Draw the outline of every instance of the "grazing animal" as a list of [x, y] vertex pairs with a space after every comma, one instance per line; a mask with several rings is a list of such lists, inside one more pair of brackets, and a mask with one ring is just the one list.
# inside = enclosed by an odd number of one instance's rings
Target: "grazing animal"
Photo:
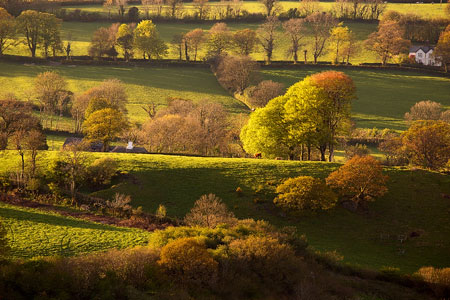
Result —
[[284, 160], [284, 158], [282, 157], [276, 157], [275, 160]]
[[262, 158], [262, 153], [255, 153], [254, 156], [254, 158]]

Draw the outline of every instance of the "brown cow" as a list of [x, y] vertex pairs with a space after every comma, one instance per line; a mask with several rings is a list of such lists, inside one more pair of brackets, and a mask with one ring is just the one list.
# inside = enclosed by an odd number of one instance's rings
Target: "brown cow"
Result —
[[262, 153], [255, 153], [254, 156], [254, 158], [262, 158]]

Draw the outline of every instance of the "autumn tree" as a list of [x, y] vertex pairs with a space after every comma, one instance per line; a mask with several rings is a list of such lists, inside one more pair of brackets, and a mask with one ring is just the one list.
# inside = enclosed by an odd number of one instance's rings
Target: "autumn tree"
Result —
[[383, 65], [386, 65], [387, 61], [396, 55], [402, 53], [407, 50], [411, 42], [403, 38], [403, 33], [399, 25], [395, 22], [384, 22], [379, 24], [378, 31], [370, 34], [368, 38], [365, 42], [365, 46], [367, 50], [375, 52], [379, 56], [381, 60]]
[[25, 137], [24, 141], [25, 149], [30, 150], [30, 160], [31, 164], [30, 173], [31, 177], [34, 177], [36, 172], [36, 165], [38, 153], [39, 150], [46, 150], [48, 149], [46, 137], [40, 128], [34, 128], [29, 131]]
[[448, 66], [450, 63], [450, 25], [448, 25], [445, 31], [441, 33], [437, 44], [435, 50], [434, 55], [438, 60], [442, 62], [442, 64], [444, 67], [446, 72], [448, 72]]
[[51, 14], [39, 12], [31, 10], [23, 11], [17, 19], [18, 29], [25, 37], [27, 45], [33, 58], [36, 56], [36, 51], [40, 46], [44, 46], [44, 51], [48, 51], [48, 47], [51, 47], [52, 44], [60, 42], [59, 32], [61, 21]]
[[337, 190], [340, 195], [352, 201], [356, 207], [364, 206], [369, 201], [373, 201], [377, 198], [383, 196], [387, 191], [386, 183], [389, 176], [383, 175], [381, 163], [371, 156], [365, 156], [363, 157], [355, 156], [338, 169], [329, 175], [326, 180], [327, 184], [332, 188]]
[[116, 23], [107, 28], [105, 27], [101, 27], [95, 31], [92, 37], [90, 45], [88, 50], [89, 56], [94, 57], [100, 57], [105, 56], [116, 57], [118, 54], [115, 48], [118, 28], [119, 24]]
[[104, 4], [105, 7], [110, 8], [115, 7], [117, 10], [118, 14], [120, 17], [122, 22], [124, 21], [124, 17], [126, 9], [127, 3], [128, 5], [128, 0], [106, 0]]
[[79, 100], [83, 103], [82, 107], [85, 109], [81, 112], [84, 114], [89, 104], [92, 99], [105, 99], [111, 103], [111, 108], [117, 109], [126, 115], [127, 111], [126, 106], [128, 102], [128, 96], [125, 89], [125, 86], [121, 80], [113, 78], [105, 80], [99, 85], [91, 88], [79, 96], [84, 98]]
[[337, 24], [337, 20], [329, 13], [317, 12], [312, 14], [305, 19], [309, 25], [313, 36], [313, 51], [314, 63], [317, 63], [319, 57], [324, 53], [325, 49], [325, 45], [331, 34], [331, 29]]
[[306, 17], [314, 13], [321, 11], [321, 9], [320, 2], [317, 0], [301, 0], [298, 9], [299, 15], [302, 17]]
[[405, 113], [405, 118], [407, 121], [426, 120], [439, 120], [441, 116], [442, 110], [442, 104], [428, 100], [418, 102], [410, 108], [410, 112]]
[[5, 9], [0, 7], [0, 56], [2, 56], [5, 50], [12, 46], [16, 45], [17, 41], [16, 40], [17, 29], [16, 26], [16, 22], [13, 16], [10, 15]]
[[274, 204], [286, 210], [292, 211], [305, 210], [326, 210], [335, 206], [337, 201], [337, 197], [331, 189], [320, 179], [309, 176], [301, 176], [294, 178], [290, 178], [286, 180], [275, 189], [278, 195], [274, 200]]
[[13, 135], [15, 131], [20, 129], [21, 121], [27, 118], [32, 112], [30, 104], [16, 99], [5, 99], [0, 101], [0, 150], [4, 150], [7, 147], [9, 138]]
[[266, 64], [270, 64], [275, 46], [276, 32], [279, 26], [280, 26], [280, 22], [276, 16], [268, 16], [266, 20], [263, 24], [258, 27], [258, 33], [259, 41], [265, 52], [265, 56]]
[[183, 1], [181, 0], [168, 0], [164, 2], [168, 7], [168, 11], [169, 15], [172, 19], [176, 19], [183, 7]]
[[61, 52], [63, 51], [61, 35], [60, 34], [61, 30], [62, 20], [56, 18], [53, 14], [49, 14], [45, 13], [46, 14], [41, 14], [41, 22], [42, 20], [41, 29], [41, 34], [42, 46], [45, 58], [47, 58], [49, 54], [50, 50], [55, 58], [57, 52]]
[[266, 13], [266, 15], [267, 17], [274, 16], [281, 10], [281, 6], [278, 1], [279, 0], [259, 0], [260, 3], [264, 6]]
[[257, 33], [253, 30], [247, 28], [240, 30], [236, 31], [233, 35], [233, 42], [236, 53], [240, 55], [244, 55], [247, 56], [254, 52], [257, 45], [258, 40], [257, 37]]
[[116, 42], [119, 47], [122, 50], [124, 58], [126, 61], [130, 61], [128, 60], [133, 57], [133, 52], [134, 40], [133, 31], [134, 29], [132, 25], [124, 24], [123, 24], [119, 26], [117, 33], [117, 38]]
[[344, 60], [347, 56], [349, 54], [347, 48], [352, 46], [348, 45], [351, 43], [352, 34], [350, 30], [346, 27], [342, 26], [342, 22], [331, 30], [330, 43], [330, 49], [333, 54], [332, 56], [335, 64], [337, 64], [341, 59]]
[[232, 37], [230, 32], [226, 24], [227, 23], [215, 23], [211, 28], [208, 33], [206, 44], [207, 48], [207, 57], [214, 57], [219, 56], [226, 52], [231, 46]]
[[160, 37], [155, 25], [153, 24], [151, 20], [144, 20], [139, 23], [134, 31], [134, 39], [135, 47], [143, 53], [144, 60], [147, 56], [149, 60], [153, 58], [159, 59], [160, 58], [167, 54], [167, 47], [163, 40]]
[[207, 250], [205, 244], [195, 238], [179, 238], [167, 244], [161, 249], [160, 258], [157, 262], [167, 274], [174, 280], [182, 283], [183, 284], [192, 284], [204, 286], [214, 283], [218, 275], [218, 264]]
[[301, 45], [300, 40], [304, 37], [305, 33], [304, 20], [295, 18], [287, 21], [283, 23], [283, 26], [285, 33], [289, 38], [291, 42], [291, 45], [287, 53], [289, 57], [293, 57], [294, 63], [295, 64], [297, 63], [298, 59], [298, 52]]
[[183, 38], [186, 43], [188, 51], [193, 51], [194, 55], [193, 53], [194, 61], [198, 60], [197, 59], [198, 51], [203, 43], [205, 39], [205, 35], [203, 30], [199, 28], [193, 30], [186, 33]]
[[407, 155], [412, 164], [431, 169], [438, 169], [444, 166], [450, 159], [450, 123], [442, 121], [418, 121], [413, 123], [409, 129], [402, 134], [402, 144], [403, 150]]
[[223, 224], [233, 224], [237, 221], [235, 218], [233, 213], [229, 211], [225, 205], [220, 198], [213, 194], [203, 195], [195, 202], [194, 207], [190, 211], [185, 217], [184, 222], [190, 226], [198, 226], [205, 227], [214, 228], [218, 225]]
[[236, 57], [232, 56], [226, 56], [220, 62], [216, 72], [216, 75], [221, 85], [232, 92], [241, 93], [257, 79], [259, 68], [258, 64], [249, 57], [247, 56]]
[[91, 141], [98, 141], [102, 142], [103, 146], [102, 151], [106, 151], [109, 149], [109, 145], [112, 140], [123, 132], [128, 127], [128, 123], [122, 112], [118, 110], [110, 108], [98, 110], [89, 115], [89, 116], [83, 124], [83, 131], [87, 139]]
[[284, 94], [285, 88], [282, 83], [275, 82], [271, 80], [264, 80], [259, 83], [255, 86], [250, 87], [245, 90], [245, 93], [247, 97], [247, 101], [251, 107], [260, 108], [265, 106], [270, 100], [275, 98]]
[[199, 20], [203, 20], [207, 18], [210, 8], [208, 5], [208, 0], [193, 0], [194, 7], [196, 11], [196, 16]]

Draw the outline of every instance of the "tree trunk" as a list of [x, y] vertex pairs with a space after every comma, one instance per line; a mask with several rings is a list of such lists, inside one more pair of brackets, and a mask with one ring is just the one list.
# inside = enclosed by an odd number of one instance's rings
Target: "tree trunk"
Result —
[[321, 161], [326, 161], [325, 153], [326, 151], [327, 146], [326, 144], [324, 145], [319, 146], [319, 148], [321, 155]]
[[332, 162], [334, 157], [334, 146], [335, 145], [331, 144], [329, 146], [329, 162]]

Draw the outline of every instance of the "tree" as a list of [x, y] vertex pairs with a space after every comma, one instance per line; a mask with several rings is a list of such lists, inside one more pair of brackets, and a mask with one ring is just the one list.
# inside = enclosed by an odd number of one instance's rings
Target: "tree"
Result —
[[118, 24], [112, 24], [109, 28], [101, 27], [95, 31], [92, 37], [91, 43], [89, 47], [88, 52], [91, 57], [97, 57], [108, 56], [117, 57], [117, 52], [115, 49], [118, 27]]
[[19, 130], [21, 125], [22, 120], [26, 119], [31, 113], [31, 104], [15, 99], [6, 99], [1, 101], [0, 102], [0, 150], [5, 150], [8, 144], [8, 139], [13, 135], [15, 131]]
[[116, 7], [117, 10], [122, 22], [124, 21], [124, 17], [126, 9], [127, 3], [128, 5], [128, 0], [106, 0], [104, 4], [104, 6], [108, 7], [108, 8], [112, 7]]
[[410, 112], [405, 113], [405, 118], [407, 121], [426, 120], [439, 120], [441, 116], [442, 108], [442, 104], [428, 100], [426, 101], [421, 101], [417, 103], [411, 107]]
[[216, 72], [217, 77], [222, 86], [231, 91], [237, 93], [241, 93], [249, 86], [255, 81], [258, 74], [259, 68], [258, 64], [249, 57], [247, 56], [238, 57], [230, 56], [226, 56], [220, 62]]
[[193, 0], [194, 6], [196, 10], [196, 16], [199, 20], [203, 20], [207, 18], [209, 10], [208, 1], [209, 0]]
[[302, 17], [306, 17], [314, 13], [321, 11], [321, 9], [320, 2], [317, 0], [301, 0], [298, 9], [299, 15]]
[[128, 21], [131, 22], [135, 22], [139, 21], [139, 9], [137, 7], [133, 6], [134, 7], [129, 8], [128, 13]]
[[81, 97], [86, 97], [86, 99], [78, 99], [85, 104], [82, 105], [83, 109], [83, 115], [92, 99], [105, 99], [110, 102], [112, 108], [120, 110], [124, 114], [128, 113], [127, 112], [126, 106], [128, 102], [128, 97], [123, 82], [118, 79], [108, 79], [103, 81], [100, 85], [93, 87], [85, 92]]
[[344, 57], [347, 57], [348, 51], [344, 51], [346, 47], [350, 47], [351, 35], [352, 34], [347, 27], [342, 26], [342, 22], [331, 30], [330, 43], [330, 49], [333, 54], [333, 60], [336, 65], [342, 57], [342, 60], [344, 60]]
[[161, 250], [159, 264], [167, 273], [171, 278], [184, 284], [208, 285], [213, 282], [214, 282], [218, 274], [218, 264], [213, 258], [207, 250], [204, 244], [195, 238], [179, 238], [165, 245]]
[[277, 0], [259, 0], [260, 3], [263, 4], [264, 7], [266, 11], [266, 15], [267, 17], [274, 16], [281, 10], [281, 7]]
[[327, 177], [326, 182], [331, 188], [336, 189], [339, 193], [341, 195], [348, 198], [355, 203], [356, 207], [365, 205], [367, 201], [373, 201], [378, 197], [383, 196], [387, 191], [386, 183], [389, 176], [383, 175], [381, 163], [371, 156], [365, 156], [363, 157], [355, 156], [337, 170], [333, 172]]
[[13, 16], [10, 15], [5, 9], [0, 7], [0, 56], [2, 56], [5, 50], [12, 46], [16, 45], [16, 35], [17, 33], [16, 22]]
[[435, 49], [434, 56], [439, 59], [442, 63], [444, 67], [446, 72], [448, 72], [448, 64], [450, 64], [450, 26], [449, 24], [444, 32], [441, 33], [437, 44]]
[[253, 107], [261, 108], [265, 106], [270, 100], [275, 98], [284, 94], [285, 88], [282, 83], [275, 82], [271, 80], [265, 80], [260, 82], [257, 86], [250, 87], [245, 90], [245, 95], [246, 93], [248, 103]]
[[41, 14], [41, 18], [42, 22], [41, 27], [42, 27], [41, 31], [42, 47], [46, 59], [51, 48], [53, 56], [56, 56], [56, 52], [62, 52], [63, 47], [62, 46], [62, 42], [60, 34], [61, 28], [62, 20], [56, 18], [54, 15], [45, 13]]
[[280, 22], [277, 17], [273, 16], [268, 16], [265, 22], [258, 28], [258, 32], [259, 40], [264, 50], [266, 58], [266, 64], [270, 64], [272, 58], [273, 52], [275, 46], [276, 32], [280, 24]]
[[233, 43], [237, 53], [240, 55], [244, 55], [247, 56], [254, 52], [257, 45], [258, 40], [257, 37], [257, 33], [253, 30], [247, 28], [240, 30], [236, 31], [233, 35]]
[[124, 116], [122, 112], [118, 110], [110, 108], [106, 108], [94, 112], [84, 121], [83, 126], [83, 131], [87, 139], [93, 141], [100, 141], [103, 143], [103, 147], [102, 151], [107, 151], [109, 147], [109, 143], [117, 136], [121, 134], [128, 127], [128, 123]]
[[230, 49], [232, 37], [226, 24], [227, 23], [215, 23], [210, 29], [208, 34], [207, 41], [207, 57], [211, 57], [210, 58], [219, 56], [226, 52], [229, 48]]
[[298, 59], [298, 54], [297, 54], [301, 45], [300, 46], [300, 41], [304, 36], [305, 34], [304, 21], [303, 19], [291, 19], [283, 23], [283, 27], [285, 31], [285, 33], [289, 38], [291, 42], [291, 46], [288, 50], [288, 56], [293, 57], [294, 63], [295, 64], [297, 63]]
[[166, 5], [168, 5], [169, 12], [169, 16], [173, 19], [176, 19], [180, 12], [183, 7], [183, 1], [181, 0], [167, 0], [166, 3]]
[[128, 60], [133, 57], [133, 48], [134, 44], [133, 35], [133, 30], [134, 30], [132, 25], [123, 24], [119, 26], [117, 34], [117, 44], [121, 49], [123, 53], [124, 58], [126, 61], [130, 61]]
[[334, 207], [337, 201], [337, 197], [329, 187], [320, 179], [314, 178], [310, 176], [301, 176], [294, 178], [289, 178], [277, 187], [276, 191], [278, 195], [274, 200], [275, 205], [287, 210], [326, 210]]
[[149, 59], [154, 58], [158, 59], [167, 54], [167, 50], [168, 48], [164, 42], [160, 37], [155, 25], [153, 24], [151, 20], [144, 20], [139, 23], [134, 31], [134, 35], [135, 47], [143, 53], [144, 58], [145, 60], [146, 55]]
[[36, 51], [40, 45], [44, 45], [44, 52], [47, 52], [49, 47], [53, 44], [55, 45], [60, 42], [59, 34], [61, 20], [57, 19], [53, 14], [43, 13], [31, 10], [27, 10], [22, 12], [19, 17], [17, 17], [18, 28], [21, 33], [25, 35], [27, 45], [33, 58], [36, 56]]
[[403, 150], [409, 158], [410, 162], [415, 165], [431, 169], [436, 170], [444, 166], [450, 160], [450, 124], [443, 121], [418, 121], [413, 123], [409, 129], [402, 134], [402, 140]]
[[333, 27], [336, 26], [337, 20], [329, 13], [320, 12], [316, 12], [308, 16], [305, 20], [310, 26], [312, 33], [314, 41], [313, 46], [313, 51], [314, 63], [317, 63], [318, 59], [324, 52], [325, 48], [325, 44], [331, 34], [330, 32]]
[[185, 40], [189, 50], [194, 52], [194, 61], [198, 60], [197, 59], [198, 50], [204, 41], [205, 37], [204, 31], [202, 29], [198, 28], [191, 31], [190, 31], [184, 35], [184, 40]]
[[388, 59], [403, 52], [407, 50], [411, 42], [403, 38], [403, 33], [399, 25], [395, 22], [387, 21], [379, 24], [378, 31], [370, 34], [368, 38], [364, 43], [367, 50], [375, 52], [379, 56], [381, 60], [383, 65], [386, 65]]
[[190, 211], [185, 217], [184, 222], [190, 226], [199, 226], [203, 227], [214, 228], [218, 225], [223, 224], [233, 224], [237, 221], [235, 218], [233, 213], [229, 211], [225, 205], [220, 198], [213, 194], [203, 195], [195, 202], [194, 207]]
[[38, 150], [47, 150], [48, 148], [47, 144], [46, 137], [41, 130], [34, 128], [29, 131], [25, 137], [24, 144], [26, 148], [26, 149], [30, 151], [31, 168], [30, 172], [31, 177], [34, 177], [36, 172], [36, 164], [38, 152]]

